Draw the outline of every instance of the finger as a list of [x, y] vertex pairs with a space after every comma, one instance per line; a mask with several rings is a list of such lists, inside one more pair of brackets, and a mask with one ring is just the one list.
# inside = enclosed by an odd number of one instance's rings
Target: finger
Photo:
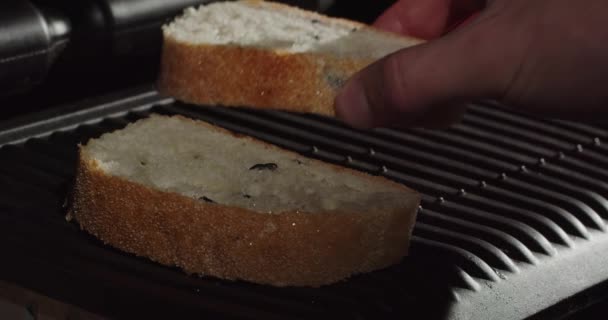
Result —
[[353, 77], [337, 97], [335, 104], [337, 116], [353, 126], [362, 128], [391, 125], [416, 126], [427, 121], [429, 117], [441, 117], [441, 109], [437, 106], [442, 106], [465, 103], [479, 97], [491, 98], [499, 95], [504, 87], [503, 79], [509, 79], [511, 67], [508, 62], [508, 49], [496, 50], [496, 35], [482, 23], [477, 22], [439, 39], [395, 53], [371, 65]]
[[485, 0], [402, 0], [397, 2], [382, 14], [375, 22], [374, 26], [384, 30], [401, 34], [408, 35], [424, 39], [434, 39], [444, 34], [447, 29], [452, 29], [458, 24], [474, 13], [482, 9], [485, 4]]
[[398, 1], [387, 10], [375, 21], [374, 26], [381, 29], [392, 32], [427, 39], [435, 38], [441, 35], [449, 15], [450, 4], [451, 0], [403, 0]]
[[450, 6], [450, 12], [447, 21], [446, 25], [443, 31], [446, 33], [453, 30], [460, 26], [464, 25], [471, 21], [474, 16], [475, 16], [486, 7], [486, 0], [452, 0]]

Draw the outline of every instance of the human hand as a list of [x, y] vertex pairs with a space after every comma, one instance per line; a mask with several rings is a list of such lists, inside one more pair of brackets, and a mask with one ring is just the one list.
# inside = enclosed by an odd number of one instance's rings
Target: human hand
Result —
[[[459, 119], [466, 103], [478, 99], [493, 99], [501, 101], [521, 111], [542, 116], [576, 120], [597, 121], [608, 115], [608, 27], [608, 1], [600, 0], [573, 1], [569, 0], [489, 0], [483, 10], [483, 1], [467, 0], [400, 0], [377, 20], [375, 25], [380, 28], [429, 40], [423, 44], [402, 50], [371, 65], [353, 77], [336, 99], [336, 111], [339, 118], [356, 127], [397, 126], [443, 127]], [[445, 35], [452, 23], [468, 16], [478, 9], [482, 10], [466, 24]]]

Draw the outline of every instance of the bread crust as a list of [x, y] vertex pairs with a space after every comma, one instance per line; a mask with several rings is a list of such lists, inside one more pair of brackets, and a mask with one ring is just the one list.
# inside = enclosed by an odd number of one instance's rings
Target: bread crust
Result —
[[[262, 284], [278, 286], [319, 286], [334, 283], [355, 274], [381, 269], [399, 262], [406, 255], [420, 197], [417, 193], [389, 180], [329, 164], [337, 170], [375, 180], [379, 183], [390, 184], [408, 198], [407, 205], [389, 210], [376, 210], [361, 212], [336, 211], [308, 213], [300, 212], [285, 212], [277, 214], [258, 213], [247, 209], [203, 202], [179, 194], [157, 190], [119, 177], [106, 174], [86, 152], [86, 147], [81, 147], [69, 217], [75, 219], [83, 229], [110, 245], [125, 251], [170, 266], [178, 266], [188, 273], [213, 276], [230, 280], [240, 279]], [[278, 148], [249, 137], [253, 143], [260, 143], [271, 149]]]
[[[341, 57], [318, 53], [293, 53], [233, 45], [217, 45], [193, 44], [181, 42], [164, 33], [160, 73], [156, 86], [161, 93], [189, 103], [205, 105], [244, 106], [265, 109], [277, 109], [334, 116], [334, 101], [338, 92], [351, 76], [373, 62], [373, 58], [353, 57]], [[363, 24], [342, 19], [331, 18], [285, 5], [254, 0], [246, 2], [252, 5], [265, 5], [277, 10], [295, 10], [313, 19], [343, 24], [356, 29], [371, 28]], [[406, 40], [405, 38], [378, 30], [373, 30], [380, 35]], [[410, 45], [419, 40], [409, 38]]]
[[336, 115], [333, 106], [335, 97], [340, 87], [353, 74], [372, 62], [352, 59], [333, 59], [328, 56], [309, 54], [283, 54], [267, 50], [232, 46], [194, 45], [180, 42], [170, 38], [164, 39], [160, 74], [157, 87], [161, 93], [185, 102], [202, 105], [242, 106], [264, 109], [280, 109], [306, 113], [315, 113], [331, 116]]

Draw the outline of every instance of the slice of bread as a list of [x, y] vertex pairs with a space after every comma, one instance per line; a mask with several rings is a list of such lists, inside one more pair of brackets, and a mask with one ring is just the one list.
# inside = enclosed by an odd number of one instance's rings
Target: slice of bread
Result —
[[404, 37], [378, 30], [356, 22], [328, 17], [281, 4], [262, 1], [245, 0], [213, 3], [199, 7], [187, 9], [183, 15], [162, 28], [164, 40], [158, 88], [162, 93], [190, 103], [208, 105], [241, 106], [290, 110], [290, 111], [334, 115], [334, 102], [337, 92], [353, 74], [380, 58], [399, 50], [420, 43], [418, 39]]
[[82, 228], [108, 244], [128, 252], [171, 266], [177, 266], [190, 273], [282, 286], [318, 286], [335, 282], [355, 274], [380, 269], [399, 262], [408, 252], [408, 245], [420, 198], [416, 192], [394, 182], [308, 158], [247, 137], [243, 137], [201, 121], [195, 121], [180, 116], [168, 117], [156, 115], [129, 125], [124, 129], [104, 135], [81, 146], [76, 178], [68, 219], [74, 218]]

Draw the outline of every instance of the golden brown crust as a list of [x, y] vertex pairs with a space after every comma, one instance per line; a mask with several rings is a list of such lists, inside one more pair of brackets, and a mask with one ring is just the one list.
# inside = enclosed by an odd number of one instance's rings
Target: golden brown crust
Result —
[[334, 115], [333, 103], [340, 86], [353, 74], [371, 62], [352, 59], [333, 59], [327, 56], [308, 54], [283, 54], [267, 50], [230, 46], [194, 45], [180, 42], [170, 38], [165, 38], [161, 63], [161, 70], [157, 86], [160, 92], [186, 102], [197, 104], [252, 107], [266, 109], [284, 109], [299, 112]]
[[[351, 76], [373, 62], [373, 58], [355, 57], [341, 57], [318, 53], [291, 53], [275, 50], [227, 45], [190, 44], [176, 40], [165, 34], [163, 44], [160, 73], [157, 85], [159, 92], [186, 102], [205, 105], [242, 106], [266, 109], [282, 109], [296, 112], [315, 113], [331, 116], [335, 115], [334, 100], [340, 88]], [[342, 24], [355, 28], [373, 29], [360, 23], [343, 19], [333, 18], [282, 4], [255, 0], [245, 1], [252, 5], [263, 5], [279, 11], [297, 11], [306, 16], [323, 21]], [[393, 37], [411, 45], [420, 41], [412, 38], [406, 39], [397, 35], [374, 29], [378, 36]]]
[[[239, 279], [278, 286], [319, 286], [336, 282], [352, 275], [384, 268], [398, 262], [406, 254], [420, 196], [403, 186], [382, 178], [370, 176], [350, 169], [334, 166], [345, 174], [357, 174], [381, 183], [388, 183], [403, 191], [403, 196], [410, 199], [405, 206], [386, 211], [379, 210], [360, 212], [322, 212], [312, 213], [286, 212], [278, 214], [261, 214], [246, 209], [202, 202], [182, 195], [157, 190], [107, 174], [97, 167], [96, 162], [81, 148], [70, 214], [80, 224], [81, 228], [101, 239], [104, 243], [169, 266], [177, 266], [189, 273], [208, 275], [230, 280]], [[274, 147], [253, 139], [253, 143], [261, 143], [270, 148]]]

